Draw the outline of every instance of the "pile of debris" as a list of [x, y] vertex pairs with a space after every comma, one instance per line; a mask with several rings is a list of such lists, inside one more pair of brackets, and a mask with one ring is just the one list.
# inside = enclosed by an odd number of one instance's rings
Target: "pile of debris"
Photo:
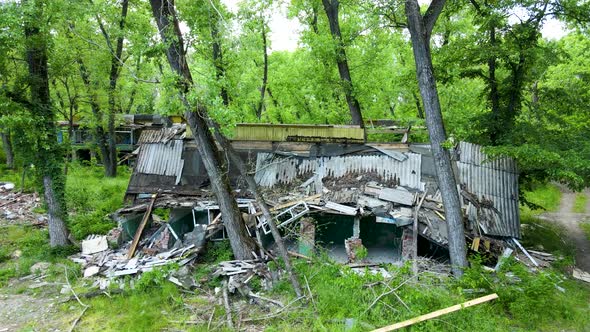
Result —
[[34, 212], [36, 208], [40, 207], [41, 203], [40, 199], [36, 193], [14, 192], [15, 187], [14, 183], [0, 183], [0, 218], [7, 223], [21, 224], [25, 223], [37, 226], [45, 226], [48, 219], [46, 215]]

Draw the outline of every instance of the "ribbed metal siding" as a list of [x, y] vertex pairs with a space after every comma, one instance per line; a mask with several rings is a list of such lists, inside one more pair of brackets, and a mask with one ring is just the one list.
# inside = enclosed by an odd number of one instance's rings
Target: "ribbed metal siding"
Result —
[[167, 128], [163, 128], [155, 130], [151, 129], [142, 131], [139, 139], [137, 144], [154, 143], [165, 143], [175, 138], [176, 135], [184, 133], [187, 126], [183, 125], [177, 125]]
[[167, 143], [162, 143], [142, 144], [140, 148], [137, 164], [135, 170], [138, 173], [163, 175], [166, 176], [174, 176], [178, 179], [180, 178], [184, 164], [184, 160], [182, 159], [183, 145], [183, 140], [172, 140]]
[[320, 172], [320, 165], [324, 166], [324, 177], [331, 177], [338, 178], [351, 173], [356, 174], [368, 172], [374, 172], [386, 180], [399, 179], [401, 185], [416, 189], [423, 190], [424, 185], [421, 181], [421, 154], [407, 153], [408, 158], [402, 162], [385, 155], [340, 156], [315, 158], [311, 159], [278, 157], [273, 159], [274, 154], [264, 153], [258, 153], [255, 179], [260, 186], [271, 187], [278, 183], [285, 184], [291, 183], [298, 176]]
[[459, 145], [460, 160], [461, 162], [499, 170], [507, 171], [508, 172], [517, 173], [517, 169], [516, 164], [511, 158], [501, 158], [490, 160], [486, 154], [482, 152], [482, 147], [476, 144], [465, 142], [460, 142]]
[[[487, 163], [487, 156], [481, 151], [481, 147], [470, 143], [460, 142], [460, 156], [457, 165], [459, 170], [461, 183], [465, 185], [467, 190], [477, 196], [480, 201], [484, 198], [492, 201], [495, 207], [500, 213], [489, 223], [487, 233], [489, 235], [515, 237], [520, 237], [520, 226], [518, 196], [518, 177], [516, 164], [511, 158], [504, 158]], [[469, 213], [471, 217], [476, 217], [477, 212], [473, 208]], [[484, 213], [491, 215], [496, 214], [489, 209]]]

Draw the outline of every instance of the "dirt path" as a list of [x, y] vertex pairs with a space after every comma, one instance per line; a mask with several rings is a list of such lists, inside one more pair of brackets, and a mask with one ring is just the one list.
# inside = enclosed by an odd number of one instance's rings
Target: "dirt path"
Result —
[[[562, 194], [559, 211], [551, 213], [545, 213], [540, 216], [545, 219], [553, 221], [563, 226], [567, 232], [570, 239], [574, 244], [576, 248], [575, 265], [579, 268], [590, 273], [590, 242], [583, 231], [579, 226], [580, 222], [590, 219], [590, 196], [587, 204], [585, 213], [574, 213], [572, 212], [576, 194], [566, 189], [562, 188]], [[590, 195], [590, 191], [586, 190], [584, 194]]]

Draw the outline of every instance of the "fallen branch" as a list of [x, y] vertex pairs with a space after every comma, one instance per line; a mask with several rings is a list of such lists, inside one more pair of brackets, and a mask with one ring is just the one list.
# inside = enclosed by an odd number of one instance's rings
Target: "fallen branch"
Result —
[[79, 322], [86, 311], [88, 310], [89, 306], [86, 306], [82, 311], [80, 314], [72, 324], [72, 325], [69, 330], [69, 332], [73, 332], [76, 326]]
[[498, 294], [494, 293], [489, 295], [472, 300], [443, 309], [436, 311], [423, 315], [401, 322], [373, 330], [372, 332], [385, 332], [397, 330], [404, 327], [412, 325], [416, 323], [431, 319], [453, 312], [472, 306], [487, 302], [492, 300], [498, 298]]
[[229, 302], [228, 289], [226, 281], [225, 283], [224, 281], [222, 293], [223, 297], [223, 301], [226, 312], [226, 322], [229, 329], [232, 330], [234, 329], [233, 324], [231, 313], [231, 310]]
[[273, 313], [264, 316], [246, 319], [242, 320], [242, 322], [249, 322], [263, 320], [273, 318], [279, 315], [290, 306], [294, 303], [304, 298], [305, 297], [301, 296], [292, 301], [280, 309]]

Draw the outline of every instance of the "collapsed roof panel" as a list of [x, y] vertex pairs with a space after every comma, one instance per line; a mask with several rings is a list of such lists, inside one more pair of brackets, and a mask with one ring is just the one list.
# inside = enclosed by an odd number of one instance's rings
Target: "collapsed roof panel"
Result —
[[255, 178], [258, 184], [264, 187], [272, 187], [277, 184], [289, 184], [296, 178], [306, 175], [318, 174], [318, 176], [325, 177], [339, 178], [351, 174], [375, 173], [385, 181], [396, 180], [403, 186], [423, 191], [424, 185], [421, 181], [421, 154], [404, 153], [406, 160], [400, 161], [384, 154], [378, 155], [356, 155], [310, 158], [284, 157], [269, 153], [259, 153], [257, 159], [256, 173]]

